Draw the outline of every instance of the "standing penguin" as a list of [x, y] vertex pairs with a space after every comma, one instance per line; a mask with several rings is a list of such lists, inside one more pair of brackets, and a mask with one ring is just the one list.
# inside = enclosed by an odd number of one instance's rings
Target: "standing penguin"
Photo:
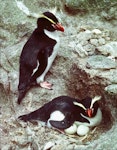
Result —
[[66, 133], [72, 132], [68, 130], [74, 123], [77, 125], [83, 125], [89, 127], [89, 126], [93, 127], [99, 125], [102, 119], [102, 114], [98, 104], [98, 100], [100, 100], [100, 98], [101, 97], [97, 96], [93, 98], [86, 98], [82, 100], [78, 100], [67, 96], [60, 96], [45, 104], [45, 105], [38, 109], [30, 113], [19, 117], [19, 119], [23, 120], [24, 121], [39, 120], [45, 122], [45, 124], [49, 127], [53, 127], [59, 130], [65, 130]]
[[51, 89], [53, 85], [47, 82], [44, 82], [44, 78], [46, 74], [50, 68], [57, 54], [58, 50], [59, 42], [59, 38], [57, 34], [57, 30], [64, 32], [64, 30], [63, 26], [59, 23], [57, 17], [56, 19], [55, 15], [50, 12], [44, 12], [37, 21], [37, 27], [32, 34], [24, 46], [20, 57], [20, 66], [19, 81], [18, 90], [19, 94], [18, 98], [17, 103], [20, 104], [26, 93], [30, 88], [33, 85], [40, 84], [40, 86], [44, 88]]

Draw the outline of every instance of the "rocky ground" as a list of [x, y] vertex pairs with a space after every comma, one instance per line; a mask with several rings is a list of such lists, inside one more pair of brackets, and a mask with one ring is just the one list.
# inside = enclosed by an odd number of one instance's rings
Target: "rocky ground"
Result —
[[[1, 10], [1, 38], [0, 42], [1, 46], [0, 65], [0, 138], [0, 150], [45, 150], [49, 149], [54, 150], [85, 150], [89, 149], [102, 150], [116, 150], [117, 148], [116, 142], [117, 136], [117, 84], [117, 30], [116, 26], [117, 22], [117, 17], [107, 21], [100, 17], [101, 13], [91, 13], [72, 15], [68, 14], [62, 9], [60, 9], [62, 4], [55, 3], [51, 5], [59, 5], [58, 8], [57, 14], [65, 28], [65, 32], [60, 34], [61, 40], [61, 44], [59, 52], [51, 68], [46, 77], [47, 80], [53, 83], [53, 90], [48, 90], [40, 88], [32, 88], [28, 93], [20, 106], [16, 104], [17, 96], [17, 91], [19, 68], [19, 57], [23, 46], [36, 25], [36, 18], [29, 17], [17, 7], [16, 1], [1, 2], [2, 5]], [[95, 129], [90, 131], [88, 135], [85, 139], [76, 135], [70, 136], [62, 134], [54, 130], [47, 128], [36, 122], [30, 123], [25, 123], [16, 119], [21, 115], [33, 111], [52, 99], [61, 95], [67, 95], [81, 99], [87, 96], [101, 95], [102, 97], [100, 105], [103, 115], [103, 122]], [[25, 5], [33, 12], [37, 12], [39, 4], [43, 7], [38, 12], [45, 11], [50, 8], [50, 3], [38, 2], [35, 0], [31, 3], [25, 0]]]

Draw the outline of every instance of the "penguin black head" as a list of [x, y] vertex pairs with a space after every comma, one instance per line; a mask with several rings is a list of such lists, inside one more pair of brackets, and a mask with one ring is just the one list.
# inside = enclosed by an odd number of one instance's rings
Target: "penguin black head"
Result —
[[39, 19], [38, 17], [37, 24], [39, 30], [44, 30], [45, 29], [49, 31], [53, 31], [58, 30], [64, 32], [64, 28], [63, 27], [59, 22], [55, 15], [50, 12], [44, 12], [40, 17]]
[[95, 116], [99, 107], [97, 100], [98, 101], [102, 98], [100, 96], [96, 96], [93, 98], [88, 97], [80, 101], [80, 103], [78, 102], [74, 102], [74, 104], [82, 108], [82, 112], [81, 113], [85, 116], [90, 117], [90, 118]]

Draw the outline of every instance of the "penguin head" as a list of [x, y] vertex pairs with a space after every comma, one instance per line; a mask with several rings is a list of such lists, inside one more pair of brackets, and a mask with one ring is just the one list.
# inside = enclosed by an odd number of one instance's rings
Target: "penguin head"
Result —
[[56, 30], [58, 30], [62, 32], [64, 32], [64, 27], [60, 24], [58, 20], [54, 14], [50, 12], [45, 12], [38, 18], [37, 22], [37, 26], [39, 30], [44, 30], [45, 29], [49, 31], [53, 31], [52, 32]]
[[101, 98], [101, 96], [96, 96], [93, 98], [88, 97], [84, 99], [79, 102], [74, 102], [74, 105], [76, 105], [81, 108], [81, 114], [83, 114], [83, 115], [88, 117], [91, 118], [95, 116], [99, 107], [98, 102]]

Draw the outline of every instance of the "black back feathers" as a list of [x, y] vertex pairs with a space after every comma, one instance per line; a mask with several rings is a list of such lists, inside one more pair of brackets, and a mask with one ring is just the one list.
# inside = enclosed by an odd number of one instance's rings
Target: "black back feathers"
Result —
[[[80, 101], [76, 99], [66, 96], [61, 96], [54, 99], [48, 103], [47, 103], [37, 110], [26, 115], [20, 116], [19, 118], [24, 121], [36, 120], [40, 120], [45, 122], [48, 123], [48, 120], [51, 125], [52, 126], [59, 129], [65, 129], [69, 127], [76, 121], [78, 121], [84, 123], [89, 123], [89, 120], [88, 120], [81, 115], [82, 113], [85, 117], [86, 116], [86, 112], [85, 111], [82, 107], [82, 102], [86, 104], [87, 99]], [[51, 118], [51, 116], [54, 112], [58, 112], [57, 111], [63, 115], [65, 117], [63, 118], [61, 120], [59, 116], [55, 116], [55, 118]], [[74, 103], [78, 103], [79, 105], [74, 104]]]

